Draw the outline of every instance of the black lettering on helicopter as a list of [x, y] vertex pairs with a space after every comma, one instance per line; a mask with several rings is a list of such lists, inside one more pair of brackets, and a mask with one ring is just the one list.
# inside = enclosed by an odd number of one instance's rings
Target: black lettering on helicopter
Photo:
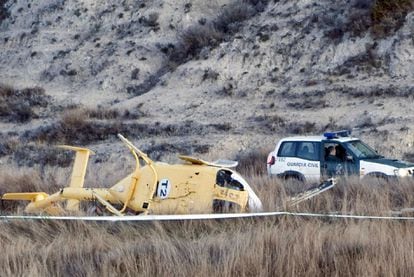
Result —
[[167, 179], [161, 179], [159, 183], [157, 192], [157, 196], [162, 199], [163, 199], [167, 198], [170, 192], [171, 185], [169, 180]]

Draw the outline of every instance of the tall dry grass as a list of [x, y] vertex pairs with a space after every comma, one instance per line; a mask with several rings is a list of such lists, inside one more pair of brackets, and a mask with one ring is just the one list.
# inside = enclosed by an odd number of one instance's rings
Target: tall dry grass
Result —
[[[414, 222], [381, 221], [377, 220], [327, 219], [292, 217], [283, 216], [275, 218], [173, 222], [155, 223], [117, 223], [5, 221], [0, 222], [0, 276], [172, 276], [270, 276], [411, 276], [414, 272]], [[289, 209], [293, 210], [323, 212], [342, 212], [360, 214], [383, 215], [390, 211], [414, 206], [414, 183], [409, 181], [383, 186], [375, 183], [369, 184], [350, 179], [347, 185], [343, 184], [311, 200]], [[267, 210], [284, 208], [286, 198], [290, 193], [289, 184], [257, 173], [263, 162], [258, 158], [255, 163], [247, 159], [239, 169], [256, 189]], [[43, 182], [48, 179], [54, 188], [60, 186], [61, 176], [53, 177], [54, 171], [48, 171], [47, 178], [41, 174], [23, 171], [15, 174], [0, 173], [0, 188], [6, 187], [6, 182], [14, 188], [46, 189]], [[55, 174], [63, 174], [57, 170]]]

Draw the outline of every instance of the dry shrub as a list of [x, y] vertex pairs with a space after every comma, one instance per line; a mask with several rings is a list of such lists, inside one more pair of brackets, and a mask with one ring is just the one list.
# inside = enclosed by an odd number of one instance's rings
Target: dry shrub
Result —
[[222, 8], [219, 14], [216, 18], [212, 19], [210, 23], [206, 23], [199, 25], [194, 25], [180, 32], [178, 36], [178, 41], [169, 54], [169, 61], [172, 62], [172, 66], [178, 65], [184, 63], [193, 58], [199, 58], [200, 52], [204, 49], [209, 49], [214, 48], [221, 42], [229, 38], [240, 29], [242, 22], [250, 18], [260, 11], [263, 11], [267, 1], [239, 1], [227, 5]]
[[373, 34], [379, 37], [384, 37], [389, 35], [393, 33], [400, 28], [403, 24], [405, 20], [406, 15], [410, 12], [414, 10], [414, 2], [411, 0], [395, 0], [391, 1], [387, 0], [376, 0], [372, 8], [371, 12], [371, 16], [373, 23]]
[[0, 23], [5, 19], [9, 17], [10, 14], [8, 10], [5, 6], [8, 0], [0, 0]]
[[325, 34], [327, 36], [331, 39], [339, 41], [346, 32], [353, 36], [363, 36], [370, 30], [375, 38], [384, 38], [393, 34], [403, 26], [407, 14], [414, 10], [414, 2], [411, 0], [397, 0], [393, 1], [385, 0], [356, 0], [350, 8], [347, 17], [343, 18], [341, 14], [329, 12], [321, 16], [321, 22], [326, 26], [320, 26], [326, 29]]
[[3, 156], [13, 153], [18, 147], [19, 142], [17, 140], [13, 139], [8, 139], [4, 136], [0, 136], [0, 157]]
[[292, 108], [297, 110], [310, 109], [321, 109], [329, 107], [328, 102], [327, 104], [326, 100], [321, 99], [317, 99], [311, 100], [313, 99], [307, 99], [305, 98], [298, 101], [287, 103], [287, 107]]
[[236, 168], [238, 172], [242, 173], [242, 175], [249, 176], [254, 176], [262, 174], [266, 172], [266, 165], [267, 157], [271, 150], [262, 148], [263, 149], [253, 149], [247, 152], [243, 152], [236, 155], [235, 160], [239, 163], [237, 168]]
[[14, 88], [6, 85], [0, 84], [0, 119], [12, 122], [19, 122], [21, 123], [29, 121], [33, 118], [39, 117], [32, 108], [46, 108], [50, 101], [50, 97], [46, 95], [44, 89], [39, 87], [27, 88], [20, 90]]
[[397, 87], [393, 85], [383, 87], [374, 87], [368, 90], [363, 90], [351, 88], [347, 89], [347, 88], [340, 89], [343, 93], [347, 95], [349, 99], [358, 98], [376, 99], [377, 98], [412, 98], [414, 95], [414, 88], [410, 87]]
[[178, 153], [182, 155], [190, 155], [196, 153], [201, 154], [205, 154], [210, 150], [211, 145], [205, 144], [200, 144], [192, 142], [192, 143], [184, 141], [179, 142], [170, 144], [171, 143], [162, 143], [158, 144], [148, 147], [143, 148], [143, 152], [149, 153], [150, 158], [154, 160], [160, 160], [163, 156], [174, 153], [176, 154]]
[[320, 132], [321, 129], [313, 122], [306, 121], [304, 122], [292, 122], [288, 124], [285, 132], [288, 133], [297, 135], [300, 134], [307, 134], [316, 133]]
[[45, 166], [52, 166], [67, 167], [71, 165], [73, 157], [68, 151], [65, 151], [54, 146], [39, 144], [26, 144], [28, 145], [17, 146], [11, 154], [13, 154], [13, 161], [19, 166], [25, 166], [29, 167], [38, 166], [44, 167]]
[[403, 159], [408, 161], [410, 162], [414, 162], [414, 153], [412, 152], [406, 152], [408, 153], [404, 153], [403, 158]]
[[186, 29], [179, 33], [178, 38], [179, 42], [172, 52], [170, 56], [170, 61], [174, 62], [179, 64], [185, 61], [193, 58], [197, 58], [201, 50], [205, 47], [214, 47], [218, 45], [223, 39], [223, 34], [219, 31], [216, 28], [213, 24], [208, 24], [204, 25], [198, 25], [192, 26]]
[[256, 131], [265, 133], [284, 132], [282, 131], [286, 128], [287, 120], [283, 117], [276, 114], [272, 115], [265, 115], [252, 117], [248, 118], [247, 124], [246, 128], [252, 129]]
[[173, 124], [163, 124], [156, 122], [151, 124], [132, 122], [125, 122], [119, 119], [111, 121], [104, 121], [91, 119], [86, 111], [78, 110], [72, 110], [64, 113], [58, 122], [24, 132], [20, 137], [21, 141], [28, 142], [52, 143], [57, 144], [62, 143], [80, 145], [86, 145], [98, 141], [104, 141], [110, 139], [114, 139], [120, 133], [130, 138], [145, 137], [162, 136], [166, 137], [173, 136], [177, 136], [206, 135], [212, 132], [223, 132], [228, 131], [232, 128], [230, 124], [226, 123], [218, 124], [199, 124], [192, 121], [186, 121]]
[[144, 17], [144, 16], [139, 19], [139, 22], [143, 24], [144, 26], [156, 28], [158, 29], [159, 25], [158, 21], [159, 17], [159, 14], [155, 12], [151, 13], [148, 16]]
[[214, 20], [214, 24], [217, 29], [224, 33], [233, 33], [237, 32], [240, 27], [239, 24], [244, 21], [248, 19], [256, 14], [256, 10], [253, 3], [245, 2], [236, 2], [228, 5], [224, 7], [218, 17]]

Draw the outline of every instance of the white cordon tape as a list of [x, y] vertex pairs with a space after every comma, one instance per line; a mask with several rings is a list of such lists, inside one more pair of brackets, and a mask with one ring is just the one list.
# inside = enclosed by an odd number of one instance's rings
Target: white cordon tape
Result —
[[352, 215], [346, 214], [324, 214], [312, 213], [290, 212], [263, 212], [261, 213], [242, 213], [236, 214], [232, 213], [220, 214], [196, 214], [174, 215], [149, 215], [127, 216], [29, 216], [20, 216], [16, 215], [6, 216], [0, 216], [0, 221], [19, 220], [51, 220], [74, 221], [86, 221], [109, 222], [141, 222], [164, 221], [200, 220], [221, 219], [255, 218], [284, 216], [307, 217], [330, 218], [367, 220], [382, 220], [407, 221], [414, 220], [414, 217], [377, 216]]

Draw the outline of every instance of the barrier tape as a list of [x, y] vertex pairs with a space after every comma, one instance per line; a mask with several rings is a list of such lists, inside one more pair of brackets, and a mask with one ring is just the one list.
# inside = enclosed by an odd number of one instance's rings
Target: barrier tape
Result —
[[409, 221], [414, 220], [414, 217], [394, 216], [370, 216], [346, 214], [329, 214], [313, 213], [291, 212], [282, 211], [280, 212], [243, 213], [205, 214], [195, 214], [173, 215], [149, 215], [127, 216], [51, 216], [9, 215], [8, 216], [2, 215], [0, 217], [0, 221], [23, 220], [50, 220], [73, 221], [85, 221], [108, 222], [141, 222], [164, 221], [202, 220], [219, 219], [259, 218], [283, 216], [306, 217], [322, 218], [345, 219], [370, 220], [382, 220], [405, 221]]

